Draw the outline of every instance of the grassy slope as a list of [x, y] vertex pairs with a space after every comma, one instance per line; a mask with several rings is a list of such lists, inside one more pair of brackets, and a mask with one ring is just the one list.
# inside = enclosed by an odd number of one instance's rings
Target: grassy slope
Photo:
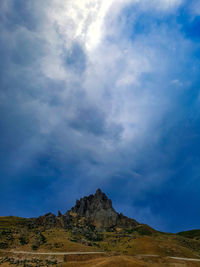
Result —
[[194, 241], [189, 241], [184, 238], [175, 236], [176, 235], [155, 234], [151, 236], [139, 235], [135, 234], [135, 238], [128, 237], [122, 237], [118, 238], [117, 234], [109, 235], [106, 234], [106, 236], [103, 242], [99, 242], [102, 249], [108, 251], [115, 251], [121, 253], [130, 255], [147, 254], [152, 254], [164, 256], [175, 256], [194, 257], [198, 254], [200, 246], [199, 242], [194, 244]]
[[19, 227], [29, 222], [29, 219], [21, 218], [22, 217], [9, 216], [5, 217], [7, 216], [0, 216], [0, 230], [16, 229], [14, 228]]
[[[163, 256], [172, 256], [195, 257], [200, 253], [200, 241], [191, 239], [183, 235], [166, 234], [158, 232], [147, 226], [141, 226], [136, 232], [123, 234], [114, 232], [108, 232], [104, 233], [103, 241], [87, 241], [84, 237], [80, 237], [78, 242], [74, 239], [70, 232], [63, 229], [48, 229], [50, 230], [39, 229], [47, 240], [39, 246], [38, 251], [99, 251], [116, 252], [120, 254], [132, 255], [143, 254], [157, 254]], [[28, 250], [32, 250], [32, 246], [36, 234], [36, 230], [29, 230], [25, 228], [29, 220], [27, 219], [15, 217], [0, 217], [0, 233], [7, 230], [12, 232], [13, 241], [8, 241], [9, 245], [8, 249]], [[20, 245], [19, 238], [22, 233], [28, 236], [28, 244]], [[2, 235], [1, 237], [2, 241], [7, 240], [7, 236]]]
[[200, 229], [196, 229], [187, 231], [179, 232], [178, 235], [180, 235], [184, 237], [193, 239], [198, 240], [200, 239]]
[[[71, 241], [72, 238], [70, 232], [66, 231], [63, 229], [53, 229], [45, 230], [39, 228], [35, 230], [31, 230], [26, 227], [30, 219], [19, 218], [21, 217], [14, 217], [10, 216], [8, 217], [0, 217], [0, 242], [4, 242], [8, 243], [10, 249], [29, 251], [32, 250], [32, 245], [36, 236], [38, 231], [42, 233], [46, 239], [45, 243], [40, 245], [38, 251], [78, 251], [94, 251], [98, 249], [96, 247], [86, 246], [80, 243], [75, 242]], [[20, 240], [20, 236], [24, 235], [28, 237], [28, 244], [21, 245]], [[9, 240], [14, 239], [11, 241]]]
[[[128, 256], [112, 256], [110, 257], [102, 257], [86, 261], [82, 262], [78, 262], [78, 266], [88, 267], [86, 266], [95, 267], [97, 266], [102, 267], [130, 267], [134, 266], [137, 267], [158, 266], [157, 264], [153, 264], [149, 265], [149, 263], [145, 263], [144, 261]], [[63, 267], [77, 267], [77, 262], [75, 261], [70, 261], [72, 262], [65, 263], [64, 262]]]
[[63, 267], [75, 267], [79, 266], [88, 267], [97, 267], [95, 266], [102, 267], [162, 267], [199, 267], [200, 265], [199, 263], [191, 262], [187, 262], [179, 260], [180, 261], [173, 260], [167, 259], [169, 258], [160, 257], [158, 258], [154, 257], [146, 259], [139, 259], [131, 256], [119, 255], [120, 256], [103, 257], [97, 258], [95, 259], [82, 262], [72, 261], [63, 264]]

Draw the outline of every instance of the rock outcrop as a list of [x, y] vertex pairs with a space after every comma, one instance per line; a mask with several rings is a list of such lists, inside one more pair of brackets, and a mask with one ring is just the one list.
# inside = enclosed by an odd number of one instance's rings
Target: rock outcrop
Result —
[[73, 213], [77, 214], [78, 217], [84, 217], [86, 221], [87, 222], [98, 228], [109, 228], [115, 226], [117, 222], [117, 218], [118, 216], [117, 212], [113, 209], [111, 200], [108, 199], [107, 196], [98, 189], [95, 194], [96, 195], [91, 195], [87, 197], [81, 198], [82, 199], [76, 201], [76, 205], [72, 208], [70, 212], [73, 214]]
[[92, 194], [86, 197], [81, 198], [81, 199], [76, 201], [76, 205], [64, 214], [62, 215], [59, 211], [57, 216], [51, 213], [49, 213], [36, 219], [37, 223], [38, 224], [48, 228], [59, 226], [65, 228], [69, 229], [80, 228], [93, 228], [97, 230], [109, 230], [119, 228], [133, 229], [140, 224], [136, 221], [116, 212], [112, 205], [112, 202], [99, 188], [94, 195]]
[[86, 223], [88, 223], [92, 225], [98, 229], [104, 229], [116, 227], [134, 227], [139, 224], [135, 221], [135, 220], [127, 218], [121, 214], [118, 214], [114, 209], [112, 205], [112, 202], [99, 188], [94, 195], [89, 195], [88, 197], [80, 198], [82, 199], [76, 201], [76, 205], [68, 212], [71, 214], [76, 214], [79, 218], [83, 217], [85, 219]]
[[36, 218], [35, 223], [40, 226], [44, 226], [46, 228], [51, 228], [56, 226], [58, 221], [57, 218], [57, 216], [52, 213], [48, 213], [43, 216], [39, 216], [41, 217]]

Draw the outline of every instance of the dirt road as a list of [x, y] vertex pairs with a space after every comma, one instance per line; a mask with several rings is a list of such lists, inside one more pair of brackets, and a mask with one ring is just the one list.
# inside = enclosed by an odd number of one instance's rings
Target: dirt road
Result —
[[21, 251], [16, 251], [13, 250], [9, 251], [3, 251], [7, 253], [19, 254], [23, 254], [38, 255], [59, 255], [57, 256], [62, 255], [83, 255], [98, 254], [105, 254], [105, 252], [37, 252]]
[[[4, 253], [21, 254], [38, 255], [50, 255], [54, 256], [67, 255], [90, 255], [101, 254], [105, 254], [105, 252], [80, 252], [82, 251], [74, 252], [39, 252], [23, 251], [19, 251], [12, 250], [8, 251], [4, 251]], [[168, 256], [169, 259], [179, 260], [186, 261], [191, 261], [200, 262], [200, 259], [195, 258], [191, 258], [177, 257]], [[152, 255], [143, 254], [139, 255], [137, 255], [135, 256], [139, 258], [144, 257], [161, 257], [158, 255]]]
[[[195, 258], [191, 258], [177, 257], [168, 256], [167, 258], [177, 260], [189, 261], [193, 261], [200, 262], [200, 259]], [[141, 254], [142, 255], [137, 255], [137, 257], [140, 257], [138, 258], [143, 257], [161, 257], [159, 255], [155, 255]]]

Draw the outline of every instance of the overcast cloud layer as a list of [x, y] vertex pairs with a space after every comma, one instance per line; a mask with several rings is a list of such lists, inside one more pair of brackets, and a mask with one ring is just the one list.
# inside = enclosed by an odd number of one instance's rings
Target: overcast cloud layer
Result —
[[175, 231], [200, 227], [199, 197], [200, 183], [199, 175], [200, 171], [200, 98], [199, 94], [200, 78], [200, 2], [181, 0], [68, 0], [1, 0], [0, 5], [0, 190], [1, 197], [0, 215], [37, 216], [49, 211], [65, 210], [71, 207], [77, 198], [93, 192], [100, 187], [111, 197], [115, 208], [127, 215], [161, 230]]

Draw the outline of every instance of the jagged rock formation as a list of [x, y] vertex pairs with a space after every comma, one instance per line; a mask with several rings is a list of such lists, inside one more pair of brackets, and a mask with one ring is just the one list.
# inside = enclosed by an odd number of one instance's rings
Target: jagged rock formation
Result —
[[68, 229], [79, 228], [92, 228], [98, 230], [103, 230], [120, 228], [133, 229], [140, 223], [132, 219], [128, 218], [122, 214], [117, 213], [112, 206], [112, 202], [99, 188], [93, 196], [93, 194], [76, 201], [76, 205], [64, 214], [62, 215], [60, 211], [57, 216], [51, 213], [49, 213], [36, 219], [36, 224], [44, 226], [47, 228], [58, 226], [63, 227]]
[[36, 223], [39, 225], [42, 225], [48, 227], [46, 228], [50, 228], [53, 227], [57, 225], [57, 219], [56, 215], [55, 215], [52, 213], [48, 213], [43, 216], [41, 216], [36, 219]]
[[76, 201], [76, 205], [68, 212], [72, 214], [77, 214], [78, 217], [82, 217], [85, 218], [86, 222], [87, 222], [94, 226], [98, 229], [103, 229], [115, 227], [134, 227], [139, 224], [134, 220], [128, 218], [122, 215], [117, 213], [112, 206], [112, 202], [99, 188], [94, 195], [91, 195], [87, 197], [81, 198], [82, 199]]

